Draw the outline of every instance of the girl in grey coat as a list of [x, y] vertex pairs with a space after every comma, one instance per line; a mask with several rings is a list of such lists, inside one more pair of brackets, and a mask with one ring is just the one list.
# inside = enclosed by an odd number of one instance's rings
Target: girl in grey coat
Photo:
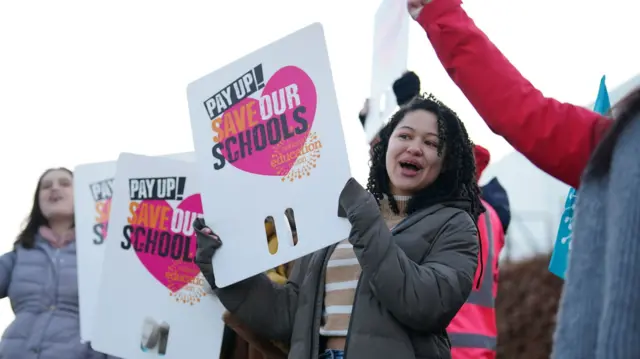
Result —
[[40, 177], [35, 193], [33, 206], [25, 229], [19, 234], [13, 251], [0, 256], [0, 298], [9, 297], [16, 318], [5, 331], [0, 342], [0, 359], [106, 359], [106, 355], [93, 351], [88, 344], [81, 343], [79, 333], [78, 294], [76, 267], [76, 253], [74, 229], [73, 181], [72, 172], [65, 168], [49, 169]]
[[[455, 113], [433, 97], [419, 96], [400, 109], [380, 132], [380, 141], [374, 145], [367, 190], [352, 179], [347, 182], [339, 198], [339, 215], [346, 217], [353, 226], [349, 238], [298, 260], [286, 285], [273, 284], [265, 275], [258, 275], [227, 287], [216, 289], [216, 294], [231, 314], [257, 334], [267, 339], [286, 343], [289, 348], [288, 357], [292, 359], [450, 359], [451, 353], [446, 328], [470, 294], [478, 261], [478, 236], [475, 222], [483, 209], [476, 180], [473, 146], [462, 123]], [[197, 262], [212, 288], [216, 288], [210, 260], [222, 241], [199, 219], [194, 226], [198, 232]]]

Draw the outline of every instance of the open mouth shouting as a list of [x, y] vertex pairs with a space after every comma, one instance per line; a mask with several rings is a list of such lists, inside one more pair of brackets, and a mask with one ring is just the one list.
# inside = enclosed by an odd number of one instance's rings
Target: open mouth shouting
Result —
[[401, 174], [404, 176], [410, 177], [414, 177], [418, 175], [424, 168], [419, 162], [415, 160], [407, 159], [408, 160], [403, 160], [399, 161], [399, 164], [401, 168]]
[[55, 204], [59, 202], [65, 198], [59, 193], [54, 193], [49, 196], [48, 201], [53, 204]]

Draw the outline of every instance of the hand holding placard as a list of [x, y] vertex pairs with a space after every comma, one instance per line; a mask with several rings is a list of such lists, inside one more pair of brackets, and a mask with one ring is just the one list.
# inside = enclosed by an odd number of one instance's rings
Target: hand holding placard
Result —
[[193, 222], [193, 227], [196, 233], [197, 241], [197, 245], [195, 261], [211, 288], [216, 288], [215, 281], [215, 277], [213, 272], [212, 259], [216, 251], [222, 244], [220, 238], [208, 227], [207, 227], [203, 218], [198, 218]]

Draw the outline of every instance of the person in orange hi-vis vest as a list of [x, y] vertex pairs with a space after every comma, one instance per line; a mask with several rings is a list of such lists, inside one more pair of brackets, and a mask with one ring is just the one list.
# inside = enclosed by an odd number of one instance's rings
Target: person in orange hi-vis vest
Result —
[[[482, 248], [479, 253], [484, 257], [478, 259], [483, 266], [478, 266], [475, 279], [476, 284], [466, 302], [451, 322], [447, 329], [452, 345], [452, 359], [495, 359], [496, 355], [497, 328], [496, 324], [495, 299], [497, 293], [499, 256], [505, 242], [503, 227], [499, 216], [495, 209], [483, 199], [482, 202], [487, 211], [478, 218], [478, 226]], [[490, 152], [481, 146], [475, 145], [477, 176], [478, 180], [490, 161]]]

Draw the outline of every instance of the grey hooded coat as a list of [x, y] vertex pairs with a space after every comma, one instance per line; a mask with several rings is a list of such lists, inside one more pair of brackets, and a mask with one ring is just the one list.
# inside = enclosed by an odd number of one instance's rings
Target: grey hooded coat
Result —
[[[408, 217], [391, 231], [387, 228], [375, 198], [352, 179], [346, 186], [340, 198], [341, 207], [353, 226], [349, 238], [363, 271], [356, 293], [345, 351], [346, 359], [451, 359], [450, 343], [446, 333], [447, 326], [470, 294], [478, 261], [478, 237], [475, 222], [465, 210], [470, 203], [464, 201], [437, 204], [421, 210]], [[228, 310], [258, 334], [266, 338], [290, 344], [289, 359], [315, 359], [324, 347], [319, 332], [323, 309], [325, 268], [335, 245], [304, 257], [296, 263], [288, 283], [284, 285], [273, 283], [264, 275], [258, 275], [227, 287], [216, 289], [217, 295]], [[207, 280], [216, 281], [210, 275]]]

